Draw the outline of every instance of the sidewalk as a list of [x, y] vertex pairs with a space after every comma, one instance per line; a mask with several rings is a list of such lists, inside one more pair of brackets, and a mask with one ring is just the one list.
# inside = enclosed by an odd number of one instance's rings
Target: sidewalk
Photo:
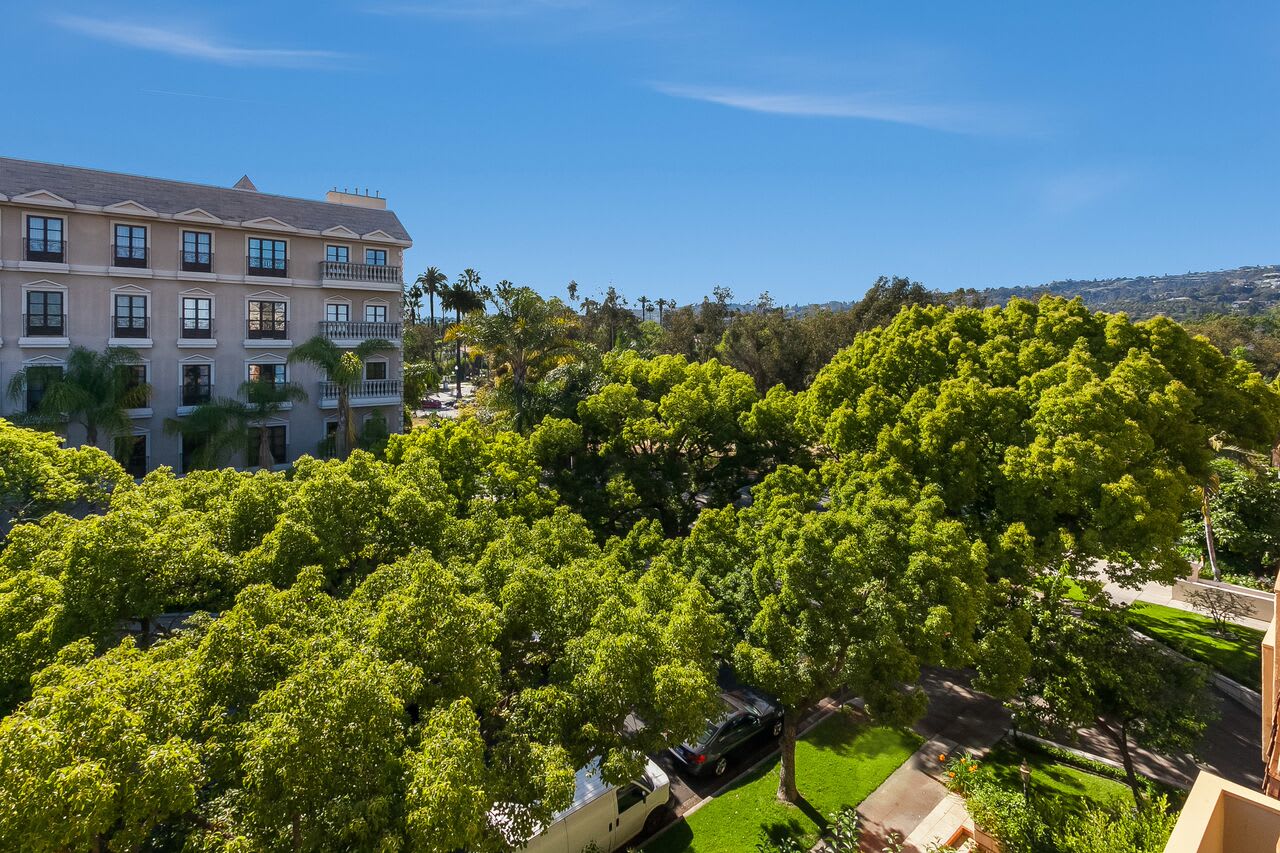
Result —
[[866, 851], [879, 851], [894, 832], [907, 840], [906, 851], [921, 851], [932, 841], [944, 842], [969, 818], [962, 801], [950, 794], [937, 778], [941, 771], [937, 756], [958, 751], [982, 755], [1004, 736], [1010, 725], [1008, 713], [997, 700], [973, 690], [964, 674], [946, 670], [928, 670], [920, 682], [930, 697], [929, 711], [913, 728], [927, 740], [920, 748], [862, 803], [858, 810], [862, 823], [862, 848]]

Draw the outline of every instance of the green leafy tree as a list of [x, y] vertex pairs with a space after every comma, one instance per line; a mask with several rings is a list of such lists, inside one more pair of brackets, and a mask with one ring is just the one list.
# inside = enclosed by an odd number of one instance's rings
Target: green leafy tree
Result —
[[350, 402], [351, 394], [363, 379], [365, 362], [372, 356], [395, 351], [395, 345], [384, 339], [372, 339], [364, 340], [351, 350], [344, 350], [324, 336], [315, 336], [292, 349], [288, 357], [290, 363], [303, 362], [322, 370], [337, 390], [337, 413], [339, 428], [337, 433], [335, 450], [339, 458], [345, 458], [356, 445], [356, 432], [353, 412]]
[[14, 373], [9, 382], [9, 394], [15, 401], [22, 398], [29, 385], [41, 380], [46, 383], [36, 409], [24, 416], [31, 424], [49, 427], [70, 423], [80, 424], [85, 429], [85, 444], [97, 447], [101, 433], [112, 436], [127, 432], [131, 425], [128, 409], [145, 406], [150, 395], [150, 385], [137, 381], [130, 368], [140, 362], [136, 351], [122, 347], [110, 347], [100, 352], [76, 345], [68, 351], [61, 374], [34, 379], [34, 372], [48, 369], [38, 366], [28, 367]]
[[20, 428], [0, 418], [0, 456], [5, 462], [0, 468], [0, 531], [6, 532], [11, 525], [35, 518], [53, 510], [72, 510], [78, 503], [94, 509], [104, 507], [111, 493], [132, 486], [131, 480], [116, 461], [99, 449], [89, 447], [62, 449], [60, 437], [50, 433]]
[[905, 688], [917, 678], [922, 663], [968, 663], [976, 654], [975, 632], [986, 603], [986, 548], [968, 538], [961, 524], [947, 518], [936, 488], [917, 491], [901, 471], [849, 472], [831, 494], [831, 507], [819, 512], [820, 480], [784, 465], [753, 490], [755, 502], [739, 515], [754, 546], [742, 570], [751, 572], [753, 615], [732, 656], [741, 677], [777, 697], [785, 709], [778, 798], [791, 804], [799, 801], [794, 752], [801, 719], [823, 698], [844, 687], [864, 698], [872, 715], [887, 721], [905, 721], [922, 711], [923, 695]]

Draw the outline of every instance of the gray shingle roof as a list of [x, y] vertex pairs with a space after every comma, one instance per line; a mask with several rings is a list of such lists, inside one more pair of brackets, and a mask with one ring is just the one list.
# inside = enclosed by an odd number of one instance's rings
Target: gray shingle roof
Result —
[[270, 216], [302, 230], [322, 231], [342, 225], [361, 235], [380, 229], [400, 241], [411, 239], [394, 212], [256, 192], [31, 161], [0, 157], [0, 193], [10, 197], [44, 189], [75, 203], [104, 206], [132, 200], [162, 214], [171, 215], [199, 208], [223, 220], [244, 221]]

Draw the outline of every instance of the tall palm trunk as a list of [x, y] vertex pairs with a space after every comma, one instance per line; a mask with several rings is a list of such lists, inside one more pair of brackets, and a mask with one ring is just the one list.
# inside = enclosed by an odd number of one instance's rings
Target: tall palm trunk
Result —
[[434, 295], [431, 291], [427, 293], [428, 298], [430, 321], [430, 329], [428, 338], [429, 342], [429, 357], [434, 365], [436, 356], [435, 347], [437, 331], [434, 309]]
[[1221, 581], [1221, 572], [1216, 557], [1216, 543], [1210, 515], [1210, 511], [1207, 490], [1202, 490], [1202, 503], [1201, 507], [1205, 537], [1207, 558], [1214, 581]]
[[[460, 336], [455, 336], [456, 352], [456, 365], [455, 388], [456, 398], [460, 403], [462, 396], [461, 390], [462, 372], [461, 345], [461, 340]], [[460, 327], [461, 319], [461, 312], [459, 308], [456, 312], [456, 322]]]
[[271, 453], [270, 444], [270, 431], [265, 422], [259, 428], [259, 446], [258, 450], [259, 460], [259, 468], [265, 470], [271, 469], [274, 465], [274, 460]]
[[343, 385], [338, 388], [337, 412], [339, 423], [339, 428], [335, 436], [335, 453], [340, 460], [348, 457], [355, 443], [356, 439], [353, 419], [349, 399], [350, 391], [347, 386]]

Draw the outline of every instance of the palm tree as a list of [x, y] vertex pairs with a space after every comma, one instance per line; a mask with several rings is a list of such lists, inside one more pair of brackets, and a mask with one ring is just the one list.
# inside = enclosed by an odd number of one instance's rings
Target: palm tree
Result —
[[[110, 436], [127, 432], [132, 427], [128, 409], [146, 406], [150, 395], [150, 384], [138, 381], [133, 369], [140, 361], [135, 350], [123, 347], [110, 347], [100, 353], [77, 345], [69, 351], [60, 376], [50, 378], [34, 411], [29, 412], [20, 419], [32, 425], [50, 428], [60, 424], [75, 423], [83, 424], [86, 434], [85, 445], [98, 446], [100, 431]], [[32, 365], [15, 373], [8, 385], [9, 396], [16, 401], [24, 395], [29, 384], [35, 381], [42, 366]]]
[[663, 323], [663, 312], [665, 307], [674, 307], [674, 302], [667, 300], [664, 298], [658, 298], [655, 303], [659, 314], [658, 321], [660, 327]]
[[270, 448], [270, 420], [284, 412], [292, 403], [305, 401], [308, 395], [294, 383], [276, 383], [258, 378], [241, 383], [237, 392], [245, 399], [221, 398], [197, 406], [190, 414], [178, 419], [165, 419], [164, 428], [168, 434], [178, 434], [198, 447], [194, 457], [197, 467], [214, 467], [249, 440], [256, 438], [258, 445], [258, 468], [269, 469], [276, 463]]
[[650, 309], [652, 302], [647, 296], [642, 295], [637, 300], [638, 303], [641, 309], [641, 321], [643, 322], [647, 320], [647, 314]]
[[407, 321], [410, 325], [417, 325], [423, 296], [423, 287], [416, 281], [407, 287], [405, 291], [404, 304]]
[[475, 351], [488, 357], [497, 378], [496, 389], [510, 400], [516, 430], [524, 431], [529, 425], [530, 399], [529, 388], [540, 380], [548, 371], [573, 360], [576, 353], [571, 333], [575, 325], [575, 314], [558, 299], [545, 300], [532, 289], [503, 282], [496, 289], [494, 314], [473, 316], [457, 332]]
[[434, 303], [435, 298], [443, 293], [443, 289], [447, 284], [449, 278], [437, 268], [432, 266], [416, 278], [415, 285], [427, 297], [432, 332], [430, 338], [431, 344], [429, 352], [433, 361], [435, 356], [434, 346], [436, 330], [435, 326]]
[[290, 363], [305, 362], [325, 371], [329, 381], [337, 388], [337, 411], [339, 427], [335, 443], [335, 452], [339, 458], [345, 458], [355, 446], [356, 437], [353, 415], [350, 404], [350, 395], [363, 377], [365, 361], [371, 356], [396, 350], [391, 342], [381, 339], [365, 340], [352, 350], [344, 351], [326, 337], [317, 335], [297, 346], [289, 354], [288, 359]]
[[[442, 309], [455, 311], [455, 326], [461, 326], [463, 314], [469, 314], [482, 309], [484, 300], [480, 276], [473, 268], [466, 268], [456, 282], [444, 288], [441, 293]], [[456, 355], [455, 386], [457, 399], [461, 401], [462, 361], [461, 355], [462, 343], [461, 337], [455, 333]]]

